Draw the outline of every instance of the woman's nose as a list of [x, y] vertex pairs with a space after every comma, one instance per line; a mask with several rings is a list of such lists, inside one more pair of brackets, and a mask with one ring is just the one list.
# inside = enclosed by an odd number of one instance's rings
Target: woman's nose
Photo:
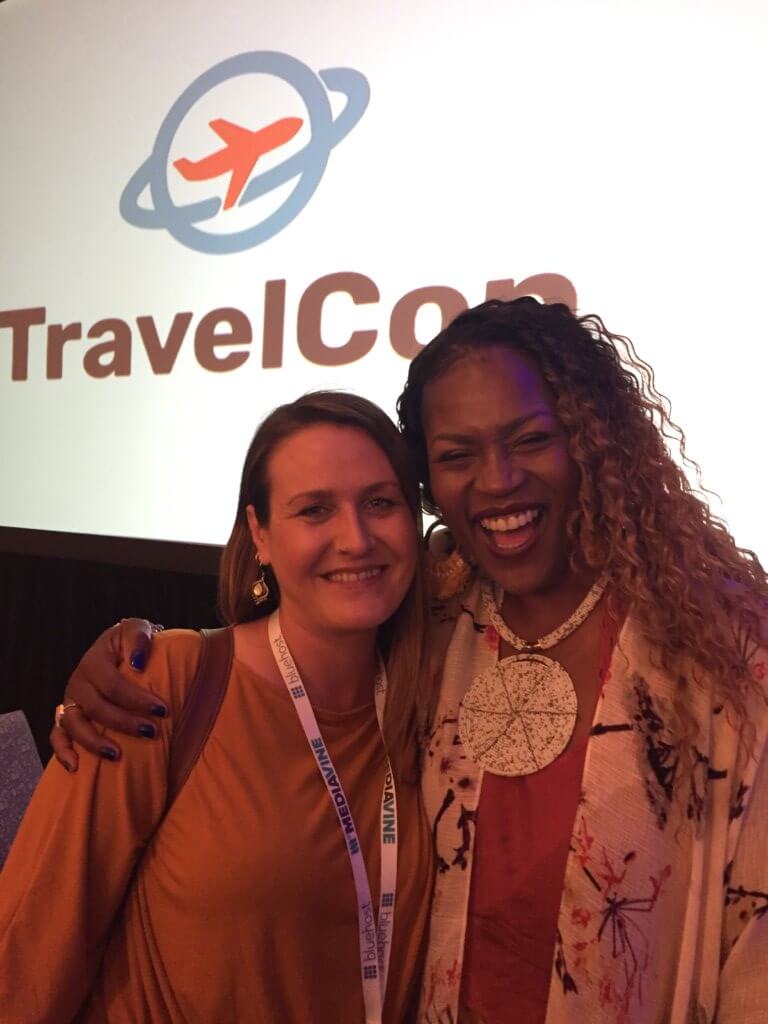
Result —
[[336, 547], [339, 552], [355, 555], [363, 554], [369, 550], [372, 544], [371, 534], [368, 525], [364, 516], [358, 509], [345, 511], [339, 516], [336, 540]]
[[477, 481], [479, 489], [491, 494], [503, 494], [517, 489], [525, 479], [525, 471], [515, 458], [509, 452], [499, 449], [494, 449], [486, 454], [482, 461], [480, 474]]

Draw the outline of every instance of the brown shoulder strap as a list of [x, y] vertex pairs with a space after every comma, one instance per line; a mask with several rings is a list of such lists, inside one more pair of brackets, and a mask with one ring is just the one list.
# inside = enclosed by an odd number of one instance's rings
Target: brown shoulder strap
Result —
[[189, 776], [204, 747], [220, 709], [225, 694], [233, 656], [232, 628], [201, 629], [202, 642], [197, 671], [190, 685], [179, 721], [172, 738], [168, 770], [167, 796], [165, 814], [169, 810]]

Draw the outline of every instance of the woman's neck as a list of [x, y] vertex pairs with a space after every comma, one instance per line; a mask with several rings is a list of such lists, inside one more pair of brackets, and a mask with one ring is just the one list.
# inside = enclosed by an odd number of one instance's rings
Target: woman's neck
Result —
[[572, 573], [559, 585], [538, 593], [520, 595], [505, 593], [502, 600], [501, 613], [504, 620], [514, 632], [528, 640], [534, 640], [556, 629], [568, 619], [583, 601], [596, 579], [596, 574], [577, 575]]
[[374, 684], [378, 661], [375, 630], [356, 633], [330, 633], [326, 630], [309, 627], [296, 617], [281, 611], [280, 618], [281, 631], [298, 669], [311, 703], [321, 709], [338, 712], [348, 711], [372, 703], [374, 695]]

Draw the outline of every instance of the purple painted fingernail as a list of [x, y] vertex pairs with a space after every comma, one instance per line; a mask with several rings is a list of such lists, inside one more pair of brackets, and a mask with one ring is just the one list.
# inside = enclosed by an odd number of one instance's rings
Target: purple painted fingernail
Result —
[[143, 671], [146, 665], [146, 653], [141, 650], [136, 650], [131, 655], [129, 663], [134, 670], [139, 671]]
[[151, 715], [158, 717], [166, 717], [168, 713], [167, 708], [159, 704], [154, 704], [150, 709]]
[[102, 747], [99, 752], [102, 758], [115, 762], [119, 756], [117, 751], [113, 748], [107, 747]]
[[154, 738], [156, 734], [156, 730], [154, 726], [146, 723], [143, 723], [138, 726], [137, 730], [139, 734], [147, 738]]

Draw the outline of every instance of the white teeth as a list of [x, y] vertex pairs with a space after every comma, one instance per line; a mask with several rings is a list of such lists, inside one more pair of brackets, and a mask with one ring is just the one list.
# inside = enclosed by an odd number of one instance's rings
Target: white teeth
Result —
[[345, 571], [341, 571], [328, 574], [326, 578], [330, 581], [338, 583], [354, 583], [373, 578], [381, 574], [382, 570], [379, 568], [373, 568], [357, 572]]
[[486, 518], [480, 520], [481, 526], [485, 529], [492, 532], [507, 532], [516, 530], [531, 523], [540, 517], [540, 509], [530, 509], [522, 513], [500, 517]]

